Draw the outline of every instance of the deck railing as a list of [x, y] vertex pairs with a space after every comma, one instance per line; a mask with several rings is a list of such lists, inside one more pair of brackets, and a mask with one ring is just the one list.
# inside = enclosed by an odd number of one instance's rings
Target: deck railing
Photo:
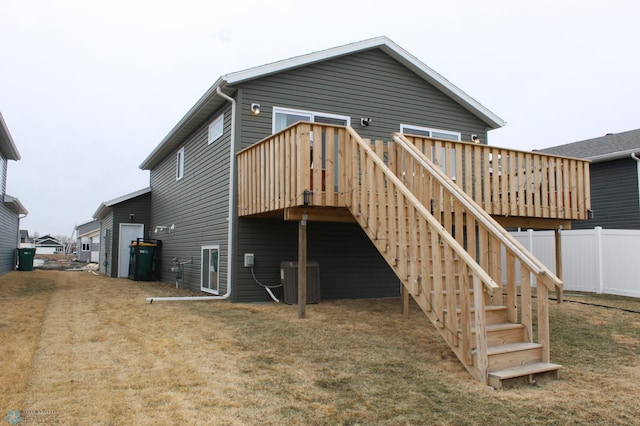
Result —
[[534, 152], [521, 151], [465, 142], [444, 141], [420, 136], [405, 135], [425, 156], [435, 164], [479, 205], [491, 215], [532, 217], [574, 220], [586, 220], [591, 207], [589, 161]]
[[[507, 305], [508, 321], [517, 322], [520, 313], [520, 322], [524, 325], [529, 341], [544, 344], [543, 361], [549, 362], [548, 291], [562, 288], [563, 283], [542, 263], [517, 241], [467, 194], [463, 191], [436, 165], [425, 157], [418, 147], [402, 134], [395, 134], [393, 138], [399, 147], [392, 147], [389, 152], [390, 164], [396, 164], [396, 173], [404, 177], [402, 181], [423, 204], [432, 207], [432, 211], [441, 224], [480, 265], [495, 282], [501, 283], [506, 275], [506, 301], [502, 299], [502, 293], [495, 294], [491, 304], [496, 305]], [[532, 284], [537, 284], [537, 313], [538, 320], [537, 331], [533, 326], [534, 322], [532, 288]], [[518, 305], [518, 293], [516, 281], [520, 281], [520, 303]], [[432, 206], [442, 206], [438, 210]], [[505, 267], [507, 273], [502, 275]]]

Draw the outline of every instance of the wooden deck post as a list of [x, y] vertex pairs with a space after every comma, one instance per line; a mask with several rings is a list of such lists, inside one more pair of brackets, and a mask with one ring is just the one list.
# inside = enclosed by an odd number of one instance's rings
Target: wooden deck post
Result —
[[307, 215], [305, 211], [299, 224], [298, 259], [298, 318], [302, 319], [306, 318], [307, 271]]
[[[555, 245], [555, 254], [556, 272], [556, 276], [561, 280], [563, 279], [562, 254], [562, 248], [561, 227], [557, 229], [554, 229]], [[563, 288], [556, 288], [557, 298], [557, 303], [560, 304], [563, 302]]]

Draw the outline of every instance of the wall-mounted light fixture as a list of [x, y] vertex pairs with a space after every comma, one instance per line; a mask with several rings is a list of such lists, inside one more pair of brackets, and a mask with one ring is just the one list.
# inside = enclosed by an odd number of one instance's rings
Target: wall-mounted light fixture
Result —
[[372, 121], [373, 120], [369, 117], [362, 117], [360, 121], [361, 126], [365, 127], [369, 126]]
[[305, 206], [309, 206], [311, 199], [313, 193], [311, 191], [307, 190], [305, 190], [303, 194], [303, 202]]
[[261, 108], [260, 104], [256, 103], [252, 103], [251, 106], [251, 111], [252, 115], [256, 116], [260, 114]]
[[472, 142], [477, 143], [481, 142], [480, 141], [477, 135], [476, 134], [472, 134], [471, 137]]
[[170, 224], [172, 225], [168, 226], [159, 225], [154, 228], [153, 233], [157, 234], [157, 233], [161, 232], [165, 232], [172, 233], [175, 231], [175, 224]]
[[135, 214], [131, 213], [129, 215], [129, 220], [131, 221], [135, 220]]

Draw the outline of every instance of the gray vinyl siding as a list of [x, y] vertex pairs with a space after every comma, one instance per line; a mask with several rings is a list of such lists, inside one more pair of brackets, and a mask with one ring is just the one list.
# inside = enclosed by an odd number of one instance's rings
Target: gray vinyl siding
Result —
[[[19, 215], [14, 212], [5, 206], [4, 203], [0, 203], [0, 275], [15, 269], [18, 243], [19, 239]], [[0, 155], [0, 167], [2, 167], [0, 179], [1, 191], [0, 198], [3, 202], [6, 188], [7, 160]]]
[[572, 225], [573, 229], [590, 229], [596, 226], [611, 229], [640, 229], [640, 204], [638, 186], [638, 175], [636, 161], [630, 158], [626, 158], [612, 161], [592, 163], [590, 167], [591, 177], [591, 186], [592, 208], [594, 212], [594, 218], [588, 221], [574, 221]]
[[[482, 142], [486, 141], [487, 125], [460, 105], [418, 76], [381, 51], [377, 49], [324, 62], [266, 77], [240, 85], [240, 97], [242, 122], [241, 139], [244, 148], [271, 134], [273, 106], [351, 116], [351, 125], [364, 138], [389, 140], [391, 133], [398, 132], [401, 123], [461, 132], [463, 140], [471, 141], [471, 134], [477, 134]], [[258, 117], [251, 116], [250, 107], [251, 102], [260, 103], [262, 111]], [[373, 122], [367, 127], [360, 127], [360, 117], [371, 117]]]
[[112, 242], [113, 240], [113, 211], [103, 218], [101, 218], [101, 225], [100, 234], [101, 244], [99, 258], [99, 271], [108, 276], [112, 276], [112, 270], [117, 273], [117, 268], [113, 270], [112, 259], [114, 255]]
[[2, 203], [0, 205], [0, 275], [15, 269], [16, 261], [16, 249], [18, 245], [19, 237], [19, 215], [9, 209]]
[[[153, 237], [163, 240], [163, 248], [161, 252], [163, 268], [161, 278], [162, 282], [175, 283], [175, 274], [168, 270], [176, 257], [181, 263], [193, 259], [193, 263], [184, 265], [183, 286], [199, 292], [201, 281], [201, 247], [207, 245], [220, 245], [220, 294], [226, 291], [227, 275], [229, 187], [229, 160], [231, 117], [230, 105], [226, 105], [223, 109], [214, 114], [178, 148], [151, 171], [152, 200], [151, 205], [151, 231], [157, 226], [166, 226], [175, 225], [174, 233], [160, 232]], [[208, 124], [224, 110], [224, 132], [222, 137], [208, 145]], [[184, 147], [184, 177], [176, 182], [176, 151]]]
[[[309, 222], [307, 231], [308, 245], [308, 260], [318, 262], [320, 271], [320, 294], [322, 299], [392, 297], [400, 295], [399, 281], [358, 225], [354, 223], [333, 223]], [[240, 302], [266, 301], [271, 300], [267, 292], [254, 279], [249, 268], [242, 267], [245, 253], [253, 253], [255, 257], [254, 272], [259, 283], [271, 286], [280, 284], [280, 262], [285, 261], [297, 261], [298, 253], [298, 223], [263, 219], [240, 219], [239, 224], [238, 250], [236, 254], [236, 261], [239, 267], [233, 301]], [[278, 298], [282, 299], [282, 287], [272, 291]]]

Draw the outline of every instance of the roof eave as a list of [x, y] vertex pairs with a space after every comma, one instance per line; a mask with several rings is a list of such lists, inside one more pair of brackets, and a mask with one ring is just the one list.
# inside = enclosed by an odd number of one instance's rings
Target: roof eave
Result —
[[1, 113], [0, 114], [0, 151], [5, 159], [19, 161], [21, 157], [14, 142], [12, 137]]
[[28, 215], [28, 211], [18, 198], [13, 197], [5, 193], [4, 200], [5, 205], [14, 212], [19, 215]]
[[615, 152], [588, 157], [585, 158], [589, 160], [593, 163], [596, 163], [626, 158], [630, 158], [634, 154], [639, 154], [640, 157], [640, 147], [638, 148], [632, 149]]
[[215, 105], [211, 108], [211, 104], [217, 94], [218, 88], [223, 89], [227, 83], [224, 76], [218, 79], [196, 103], [173, 128], [140, 165], [139, 168], [143, 170], [151, 170], [156, 166], [172, 151], [176, 148], [178, 144], [201, 124], [193, 121], [204, 112], [206, 114], [209, 109], [216, 109]]

